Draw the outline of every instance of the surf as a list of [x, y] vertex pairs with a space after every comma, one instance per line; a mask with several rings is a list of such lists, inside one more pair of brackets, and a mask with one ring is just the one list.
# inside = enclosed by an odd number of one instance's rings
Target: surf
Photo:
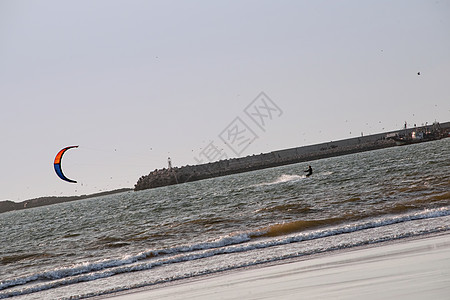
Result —
[[274, 180], [272, 181], [264, 182], [252, 185], [249, 187], [258, 187], [275, 185], [282, 184], [282, 183], [297, 182], [303, 179], [304, 179], [308, 178], [304, 175], [296, 175], [286, 174], [282, 174]]
[[[450, 216], [450, 206], [436, 209], [430, 209], [398, 215], [387, 216], [346, 223], [341, 220], [327, 220], [297, 221], [280, 223], [254, 230], [234, 233], [220, 237], [214, 240], [162, 249], [151, 249], [132, 255], [127, 255], [119, 259], [103, 260], [95, 262], [78, 264], [73, 266], [60, 268], [0, 282], [0, 298], [23, 295], [81, 282], [91, 281], [126, 273], [149, 270], [156, 267], [173, 264], [210, 258], [218, 255], [239, 253], [325, 238], [388, 226], [400, 223]], [[412, 231], [404, 234], [405, 237], [417, 234], [423, 234], [423, 230], [419, 232], [415, 232], [412, 226]], [[435, 228], [428, 231], [448, 230], [448, 228]], [[396, 234], [391, 239], [398, 238], [403, 235]], [[377, 242], [368, 240], [364, 243]], [[334, 246], [329, 250], [337, 250]]]

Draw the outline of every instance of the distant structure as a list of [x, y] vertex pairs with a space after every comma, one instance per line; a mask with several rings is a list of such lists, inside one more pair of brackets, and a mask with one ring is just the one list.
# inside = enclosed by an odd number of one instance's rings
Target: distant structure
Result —
[[172, 158], [168, 157], [168, 168], [169, 170], [172, 169], [172, 164], [171, 159]]
[[420, 127], [408, 128], [406, 121], [403, 128], [395, 131], [387, 132], [335, 141], [326, 142], [314, 145], [304, 146], [281, 150], [244, 157], [227, 159], [192, 166], [172, 167], [170, 157], [169, 160], [169, 169], [157, 169], [138, 179], [134, 189], [135, 191], [194, 181], [263, 169], [309, 161], [325, 158], [380, 149], [402, 145], [425, 142], [443, 138], [450, 137], [450, 122], [440, 124], [436, 122], [431, 126], [427, 125]]

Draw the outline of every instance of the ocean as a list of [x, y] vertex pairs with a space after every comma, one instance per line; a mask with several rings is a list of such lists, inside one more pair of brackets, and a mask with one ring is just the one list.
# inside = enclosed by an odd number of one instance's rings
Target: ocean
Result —
[[[442, 232], [450, 230], [450, 138], [437, 141], [373, 151], [325, 159], [136, 192], [130, 192], [0, 214], [0, 298], [29, 299], [80, 299], [166, 283], [271, 262], [277, 262], [292, 258], [303, 257], [366, 245]], [[304, 171], [310, 164], [315, 172], [307, 178]]]

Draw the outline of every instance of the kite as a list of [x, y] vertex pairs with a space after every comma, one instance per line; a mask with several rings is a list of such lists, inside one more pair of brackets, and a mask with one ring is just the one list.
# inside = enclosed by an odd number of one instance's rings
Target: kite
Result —
[[79, 146], [71, 146], [64, 148], [58, 152], [58, 153], [55, 158], [54, 163], [54, 168], [56, 173], [61, 179], [71, 183], [77, 183], [77, 181], [72, 180], [68, 178], [63, 174], [61, 166], [61, 162], [63, 154], [68, 150], [72, 148], [76, 148]]

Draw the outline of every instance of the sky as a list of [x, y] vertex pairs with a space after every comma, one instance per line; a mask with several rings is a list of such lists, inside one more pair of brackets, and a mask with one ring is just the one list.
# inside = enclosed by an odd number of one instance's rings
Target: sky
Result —
[[[125, 187], [132, 188], [139, 178], [155, 169], [167, 167], [169, 156], [173, 166], [192, 165], [222, 158], [231, 158], [399, 129], [407, 122], [408, 126], [450, 121], [450, 1], [383, 0], [371, 1], [260, 1], [134, 1], [111, 0], [95, 1], [47, 1], [0, 0], [0, 200], [22, 201], [43, 196], [83, 195]], [[63, 173], [78, 183], [68, 183], [58, 178], [53, 169], [53, 162], [58, 150], [70, 145], [80, 145], [65, 153], [62, 161]]]

